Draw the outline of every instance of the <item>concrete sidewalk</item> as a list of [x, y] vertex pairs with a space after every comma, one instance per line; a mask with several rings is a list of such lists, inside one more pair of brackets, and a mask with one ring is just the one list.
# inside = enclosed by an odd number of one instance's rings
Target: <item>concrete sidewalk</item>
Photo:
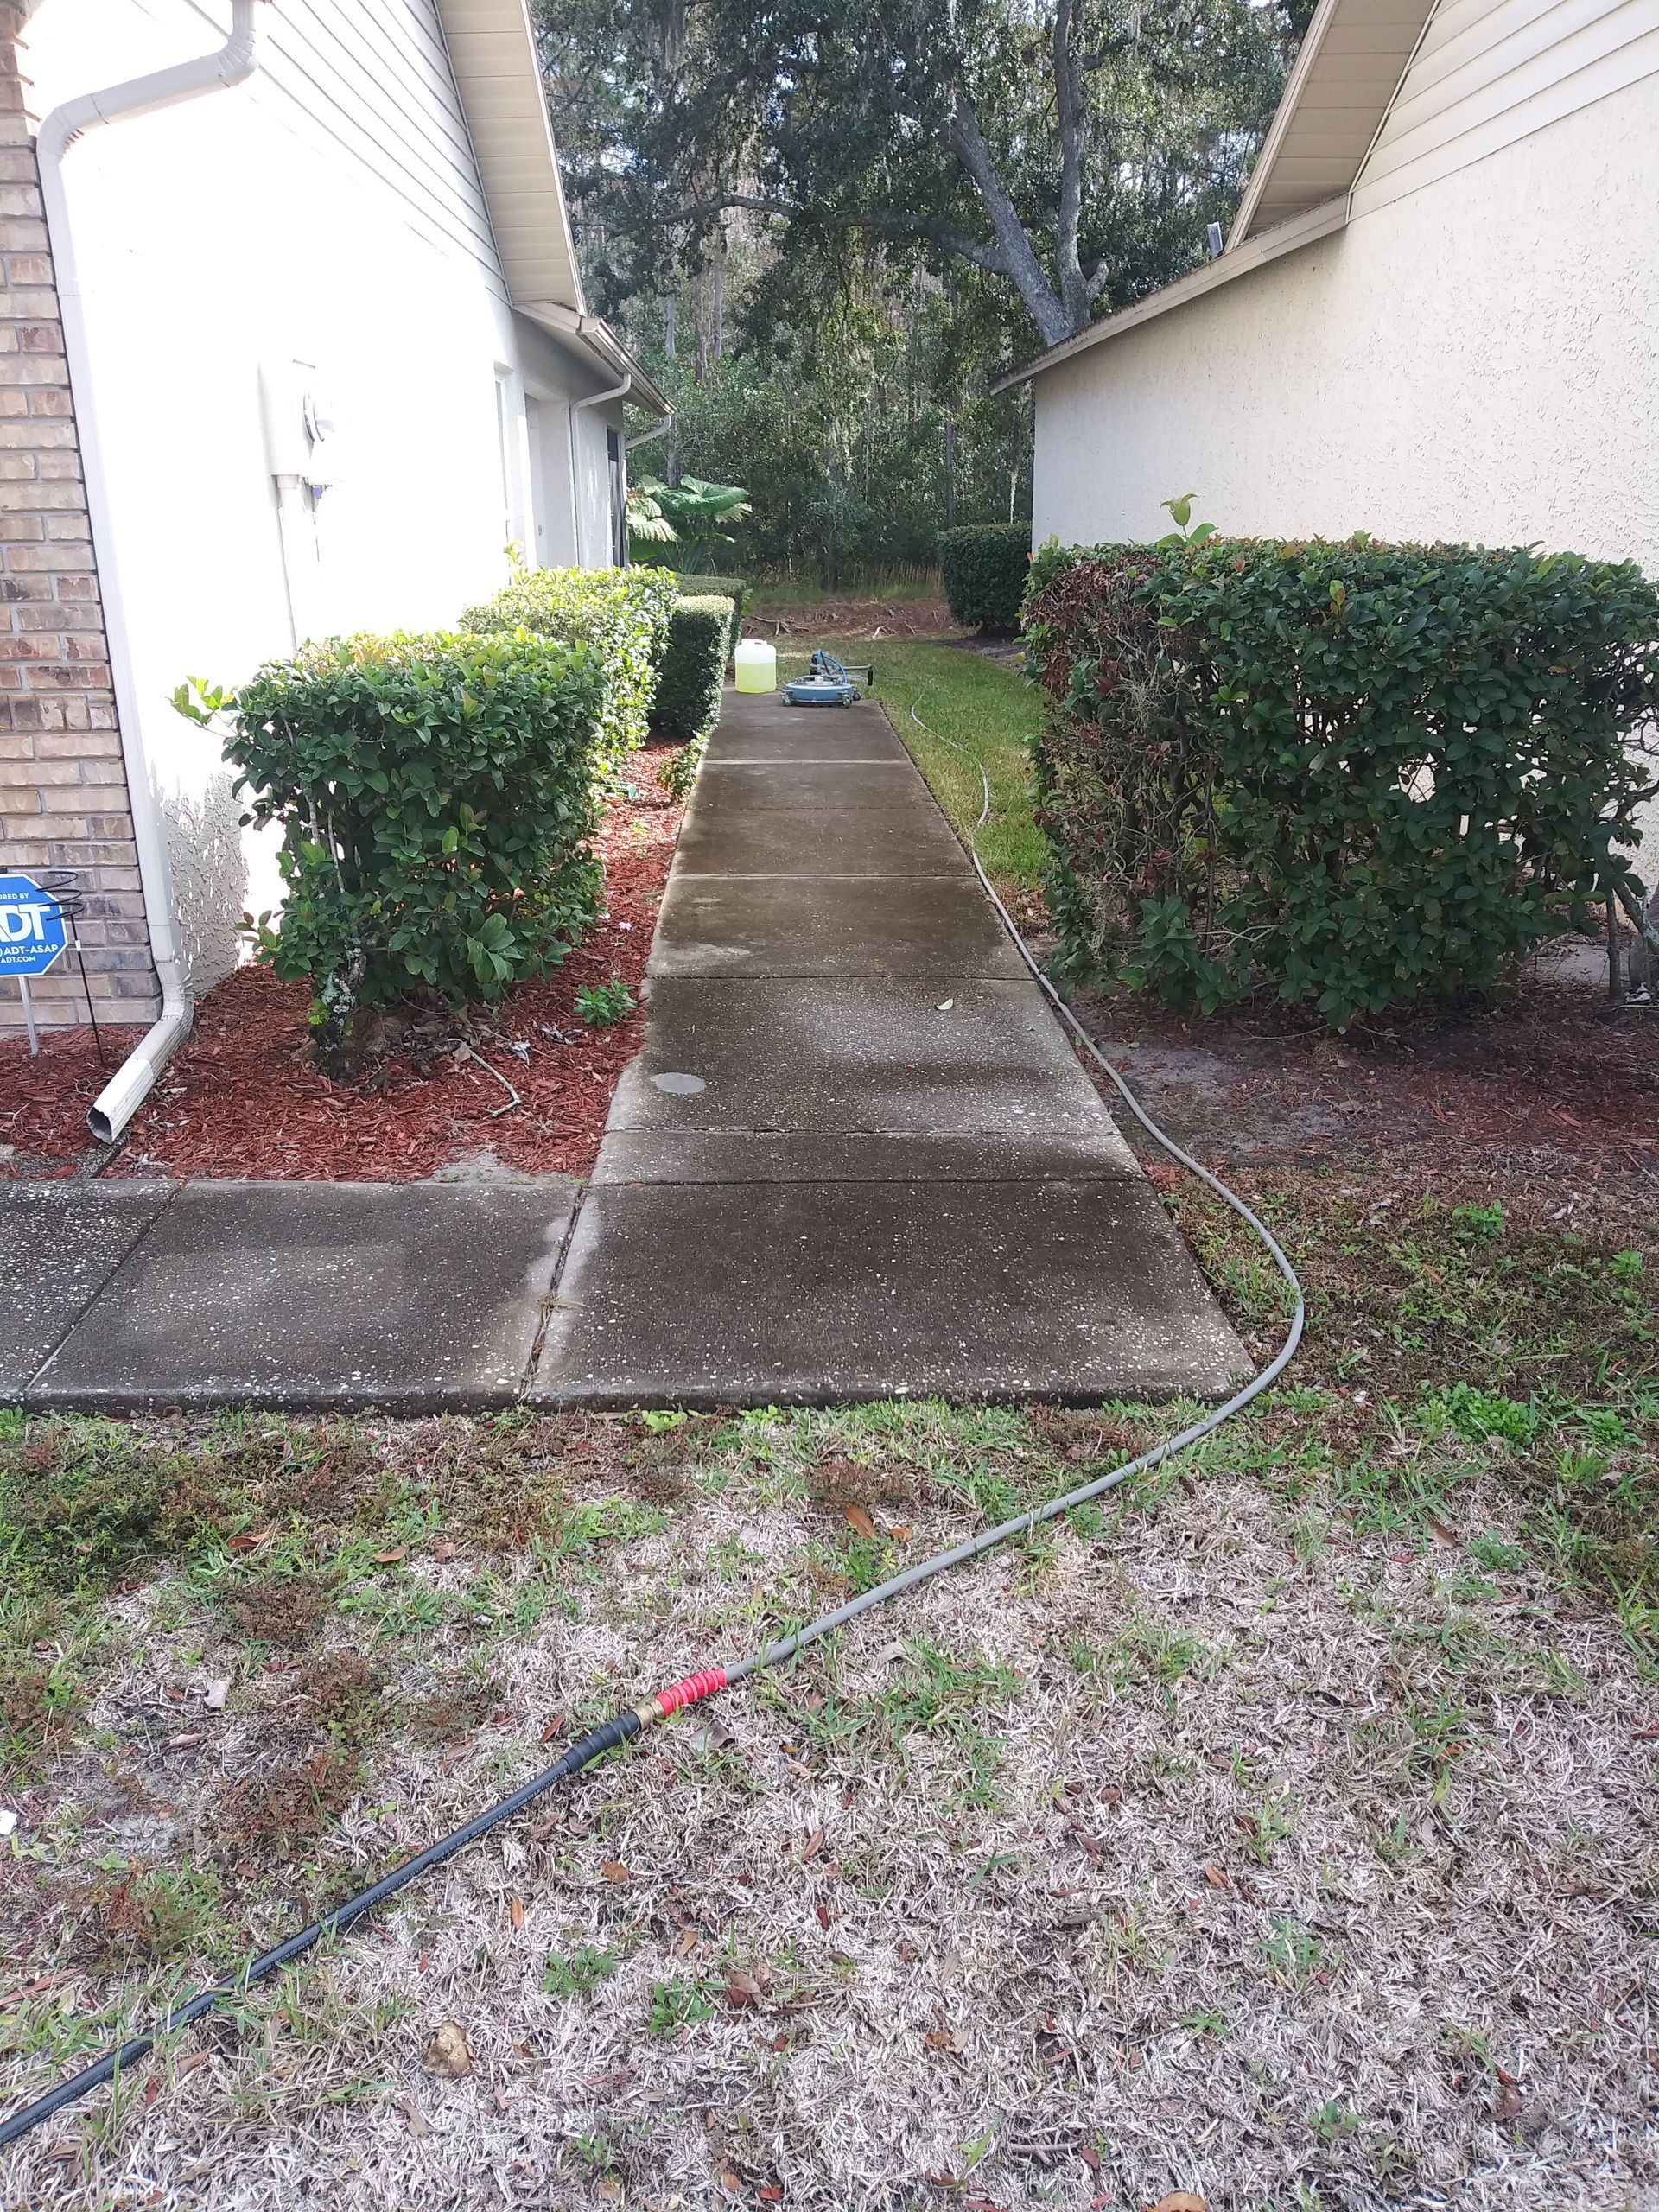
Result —
[[484, 1410], [522, 1400], [605, 1407], [846, 1401], [885, 1395], [1077, 1398], [1221, 1392], [1249, 1370], [1238, 1344], [980, 890], [965, 854], [879, 709], [810, 710], [730, 696], [691, 804], [652, 947], [645, 1049], [624, 1074], [590, 1187], [558, 1177], [506, 1185], [97, 1182], [0, 1185], [0, 1402], [111, 1412], [199, 1405]]
[[531, 1396], [597, 1406], [823, 1402], [889, 1395], [1077, 1398], [1220, 1392], [1249, 1371], [1244, 1354], [979, 887], [966, 854], [878, 708], [800, 710], [773, 698], [729, 697], [692, 800], [658, 923], [651, 964], [646, 1045], [620, 1084], [591, 1188], [582, 1203]]

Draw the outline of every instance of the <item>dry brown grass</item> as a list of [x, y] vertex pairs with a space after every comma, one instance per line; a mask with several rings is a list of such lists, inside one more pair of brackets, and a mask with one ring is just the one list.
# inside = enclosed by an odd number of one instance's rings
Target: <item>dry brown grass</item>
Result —
[[[1320, 1415], [1295, 1400], [1217, 1442], [1160, 1494], [957, 1575], [779, 1680], [690, 1715], [600, 1768], [135, 2078], [111, 2127], [103, 2096], [12, 2152], [4, 2201], [47, 2207], [691, 2206], [1138, 2208], [1184, 2186], [1226, 2208], [1440, 2206], [1618, 2212], [1656, 2202], [1655, 2075], [1646, 2031], [1659, 1874], [1654, 1851], [1656, 1672], [1624, 1620], [1539, 1546], [1513, 1451], [1399, 1439], [1393, 1468], [1325, 1453]], [[15, 1974], [0, 1998], [6, 2101], [41, 2089], [171, 1989], [348, 1892], [552, 1757], [566, 1730], [703, 1657], [744, 1649], [827, 1580], [855, 1586], [1108, 1450], [1128, 1450], [1158, 1414], [957, 1414], [922, 1407], [640, 1429], [623, 1421], [530, 1432], [418, 1425], [373, 1433], [376, 1478], [401, 1467], [425, 1499], [449, 1468], [493, 1545], [481, 1466], [511, 1495], [560, 1497], [554, 1548], [495, 1553], [477, 1537], [359, 1535], [303, 1662], [238, 1640], [208, 1574], [174, 1567], [101, 1602], [121, 1626], [79, 1724], [20, 1801], [27, 1854], [9, 1862], [0, 1913]], [[463, 2030], [471, 2069], [442, 2079], [423, 2057], [446, 2022]]]

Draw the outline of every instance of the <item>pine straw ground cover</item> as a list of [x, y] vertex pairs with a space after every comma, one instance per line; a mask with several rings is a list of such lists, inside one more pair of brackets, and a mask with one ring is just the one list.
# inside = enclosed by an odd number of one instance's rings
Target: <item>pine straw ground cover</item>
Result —
[[[1652, 2004], [1659, 1688], [1653, 1552], [1658, 1411], [1652, 1235], [1586, 1195], [1573, 1216], [1425, 1188], [1389, 1198], [1287, 1171], [1262, 1192], [1308, 1271], [1313, 1332], [1294, 1382], [1159, 1478], [870, 1618], [791, 1672], [656, 1731], [285, 1976], [10, 2153], [5, 2202], [60, 2207], [463, 2207], [1138, 2208], [1186, 2189], [1218, 2208], [1637, 2208], [1659, 2191]], [[710, 1655], [728, 1655], [1156, 1433], [1180, 1413], [914, 1407], [691, 1419], [507, 1416], [494, 1421], [118, 1423], [3, 1418], [4, 1708], [17, 1827], [0, 1891], [0, 2050], [7, 2104], [41, 2089], [163, 2000], [346, 1894], [548, 1760], [569, 1732]], [[1279, 1326], [1277, 1294], [1216, 1211], [1184, 1204], [1185, 1223], [1252, 1339]]]
[[[593, 1166], [620, 1072], [642, 1041], [643, 1017], [590, 1027], [575, 1007], [577, 991], [618, 979], [637, 997], [684, 809], [662, 780], [673, 748], [652, 747], [628, 757], [625, 786], [607, 810], [595, 848], [606, 868], [603, 909], [586, 938], [551, 975], [518, 985], [499, 1005], [456, 1013], [440, 1007], [378, 1056], [358, 1081], [332, 1082], [310, 1064], [306, 985], [280, 982], [264, 965], [240, 968], [200, 1000], [193, 1035], [169, 1064], [109, 1172], [119, 1175], [388, 1181], [421, 1179], [443, 1171], [583, 1173]], [[21, 1039], [0, 1039], [0, 1175], [70, 1174], [92, 1159], [85, 1115], [111, 1071], [142, 1032], [122, 1029], [105, 1035], [106, 1069], [100, 1069], [89, 1031], [49, 1034], [36, 1061]], [[498, 1075], [520, 1094], [515, 1108]]]

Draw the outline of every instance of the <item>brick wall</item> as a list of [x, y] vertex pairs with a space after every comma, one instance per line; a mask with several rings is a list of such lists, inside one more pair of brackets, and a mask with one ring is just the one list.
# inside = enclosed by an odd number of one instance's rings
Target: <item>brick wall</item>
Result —
[[[43, 219], [29, 104], [16, 48], [29, 0], [0, 0], [0, 872], [60, 867], [79, 868], [87, 910], [79, 932], [99, 1022], [149, 1022], [159, 1010], [159, 991], [150, 962], [127, 789], [52, 264]], [[84, 990], [76, 963], [68, 957], [32, 986], [38, 1018], [47, 1026], [86, 1021]], [[15, 986], [0, 981], [0, 1030], [22, 1027], [21, 1001]]]

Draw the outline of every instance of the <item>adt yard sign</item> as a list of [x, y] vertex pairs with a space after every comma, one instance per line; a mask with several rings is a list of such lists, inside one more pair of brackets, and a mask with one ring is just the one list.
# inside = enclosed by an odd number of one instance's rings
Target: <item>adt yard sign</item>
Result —
[[26, 979], [43, 975], [64, 952], [68, 940], [66, 925], [57, 899], [25, 874], [0, 874], [0, 976]]

